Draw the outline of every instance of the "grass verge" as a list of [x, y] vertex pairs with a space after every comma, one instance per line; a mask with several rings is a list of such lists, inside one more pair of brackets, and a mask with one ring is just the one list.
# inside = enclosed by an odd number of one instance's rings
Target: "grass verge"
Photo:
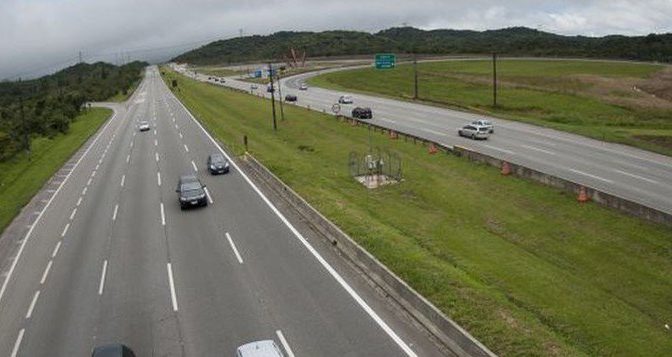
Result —
[[[492, 91], [492, 62], [477, 60], [473, 61], [450, 61], [422, 63], [418, 65], [419, 79], [419, 101], [521, 121], [574, 133], [602, 140], [622, 143], [665, 154], [672, 155], [672, 102], [654, 94], [671, 80], [664, 75], [671, 70], [665, 66], [619, 62], [526, 60], [499, 60], [498, 65], [498, 105], [493, 107]], [[368, 93], [409, 100], [413, 98], [413, 71], [411, 65], [401, 65], [392, 70], [377, 70], [368, 68], [330, 73], [315, 77], [309, 81], [312, 85], [344, 91]], [[643, 130], [647, 131], [646, 137], [638, 134]]]
[[[405, 179], [401, 184], [368, 191], [349, 176], [347, 162], [350, 151], [366, 152], [369, 135], [366, 129], [337, 122], [333, 117], [291, 106], [285, 106], [286, 121], [279, 121], [278, 132], [272, 131], [269, 101], [198, 82], [182, 77], [177, 96], [213, 134], [237, 153], [242, 153], [242, 135], [248, 135], [250, 151], [271, 170], [398, 275], [499, 355], [663, 355], [672, 350], [672, 335], [663, 325], [672, 321], [669, 293], [672, 287], [672, 230], [593, 205], [579, 205], [573, 196], [535, 183], [500, 175], [495, 168], [447, 155], [428, 155], [426, 148], [377, 134], [371, 136], [372, 146], [398, 153], [402, 160]], [[168, 82], [179, 75], [166, 68], [164, 72]]]
[[0, 232], [4, 230], [11, 221], [32, 198], [53, 174], [59, 170], [90, 136], [94, 134], [111, 114], [112, 110], [101, 108], [92, 108], [72, 121], [68, 134], [59, 134], [52, 138], [41, 137], [33, 139], [31, 143], [32, 152], [29, 160], [25, 153], [18, 154], [10, 160], [0, 163]]

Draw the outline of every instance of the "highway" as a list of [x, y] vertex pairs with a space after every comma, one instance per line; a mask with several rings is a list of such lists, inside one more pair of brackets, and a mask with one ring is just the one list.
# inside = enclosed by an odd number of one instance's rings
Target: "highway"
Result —
[[[108, 104], [116, 113], [88, 144], [26, 232], [18, 241], [16, 252], [0, 279], [0, 356], [87, 356], [94, 346], [117, 341], [132, 347], [138, 356], [233, 356], [237, 346], [254, 340], [273, 339], [287, 356], [436, 356], [445, 354], [416, 324], [378, 292], [328, 244], [289, 213], [283, 213], [266, 194], [235, 166], [228, 175], [212, 176], [205, 169], [206, 156], [219, 150], [216, 144], [169, 91], [154, 66], [149, 68], [142, 83], [127, 104]], [[181, 212], [175, 191], [178, 176], [195, 173], [207, 186], [209, 207]], [[151, 131], [137, 131], [138, 120], [149, 120]]]
[[[347, 70], [346, 67], [302, 74], [282, 79], [282, 95], [295, 94], [298, 98], [297, 105], [309, 106], [313, 109], [330, 113], [339, 96], [350, 93], [354, 99], [354, 105], [341, 105], [342, 114], [349, 114], [353, 107], [360, 106], [372, 108], [374, 117], [370, 122], [390, 129], [408, 133], [450, 146], [457, 145], [594, 188], [672, 214], [672, 158], [643, 150], [623, 145], [604, 142], [572, 134], [518, 122], [426, 105], [362, 94], [342, 92], [312, 87], [305, 91], [298, 91], [300, 84], [317, 75], [334, 71]], [[457, 136], [457, 129], [468, 122], [483, 118], [492, 120], [495, 125], [495, 132], [487, 141], [477, 141]], [[233, 78], [227, 78], [224, 85], [250, 91], [250, 84]], [[254, 94], [268, 96], [261, 84]], [[196, 79], [208, 81], [207, 76], [197, 74]]]

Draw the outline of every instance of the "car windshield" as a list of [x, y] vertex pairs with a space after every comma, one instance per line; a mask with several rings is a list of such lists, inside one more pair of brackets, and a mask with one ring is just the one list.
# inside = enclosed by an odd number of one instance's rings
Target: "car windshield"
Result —
[[201, 190], [201, 186], [200, 183], [196, 182], [187, 182], [182, 184], [182, 190], [186, 192], [190, 191]]
[[225, 162], [225, 160], [223, 156], [219, 155], [213, 155], [211, 158], [211, 162], [214, 164], [219, 164]]

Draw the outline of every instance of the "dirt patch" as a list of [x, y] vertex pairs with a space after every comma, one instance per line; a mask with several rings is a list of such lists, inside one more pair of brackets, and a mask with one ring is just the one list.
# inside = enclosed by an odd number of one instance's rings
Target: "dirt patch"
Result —
[[639, 88], [644, 91], [657, 97], [670, 101], [672, 101], [672, 66], [668, 66], [663, 70], [656, 73], [650, 78], [646, 80], [639, 84]]
[[672, 149], [672, 136], [645, 135], [635, 135], [634, 138], [652, 143], [662, 147]]

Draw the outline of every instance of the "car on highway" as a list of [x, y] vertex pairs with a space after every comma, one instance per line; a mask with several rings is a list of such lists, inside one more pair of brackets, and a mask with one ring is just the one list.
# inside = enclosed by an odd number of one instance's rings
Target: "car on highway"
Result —
[[304, 90], [308, 90], [308, 87], [306, 83], [301, 83], [299, 87], [299, 90], [306, 91]]
[[459, 136], [467, 137], [473, 139], [482, 139], [487, 140], [490, 134], [489, 128], [485, 126], [481, 126], [472, 124], [468, 124], [457, 130]]
[[285, 96], [285, 101], [288, 102], [296, 102], [298, 99], [296, 95], [293, 95], [289, 94]]
[[236, 349], [236, 357], [282, 357], [284, 356], [280, 349], [273, 340], [262, 340], [248, 343], [244, 345], [240, 346]]
[[255, 90], [259, 88], [258, 87], [256, 84], [251, 84], [250, 87], [251, 90]]
[[343, 95], [339, 97], [338, 102], [340, 104], [352, 104], [354, 103], [353, 98], [349, 95]]
[[370, 119], [374, 116], [372, 116], [372, 111], [370, 108], [366, 107], [357, 107], [352, 110], [352, 116], [353, 118], [362, 119]]
[[134, 352], [128, 347], [122, 344], [114, 343], [115, 344], [110, 344], [98, 346], [93, 349], [91, 356], [94, 357], [135, 357]]
[[149, 131], [150, 129], [150, 127], [149, 122], [145, 121], [141, 121], [140, 123], [139, 121], [138, 127], [139, 131], [143, 132], [145, 131]]
[[471, 124], [479, 126], [483, 126], [488, 128], [489, 129], [489, 133], [494, 133], [494, 126], [492, 122], [488, 120], [482, 119], [480, 120], [472, 121]]
[[273, 86], [269, 84], [268, 86], [267, 84], [267, 89], [265, 90], [269, 93], [271, 93], [275, 91], [275, 90], [274, 86]]
[[229, 163], [227, 159], [220, 153], [215, 153], [210, 155], [209, 154], [206, 165], [210, 173], [214, 175], [219, 174], [224, 174], [229, 172]]
[[176, 190], [181, 209], [197, 206], [207, 206], [208, 203], [204, 185], [200, 181], [195, 175], [184, 175], [179, 178], [177, 188]]

